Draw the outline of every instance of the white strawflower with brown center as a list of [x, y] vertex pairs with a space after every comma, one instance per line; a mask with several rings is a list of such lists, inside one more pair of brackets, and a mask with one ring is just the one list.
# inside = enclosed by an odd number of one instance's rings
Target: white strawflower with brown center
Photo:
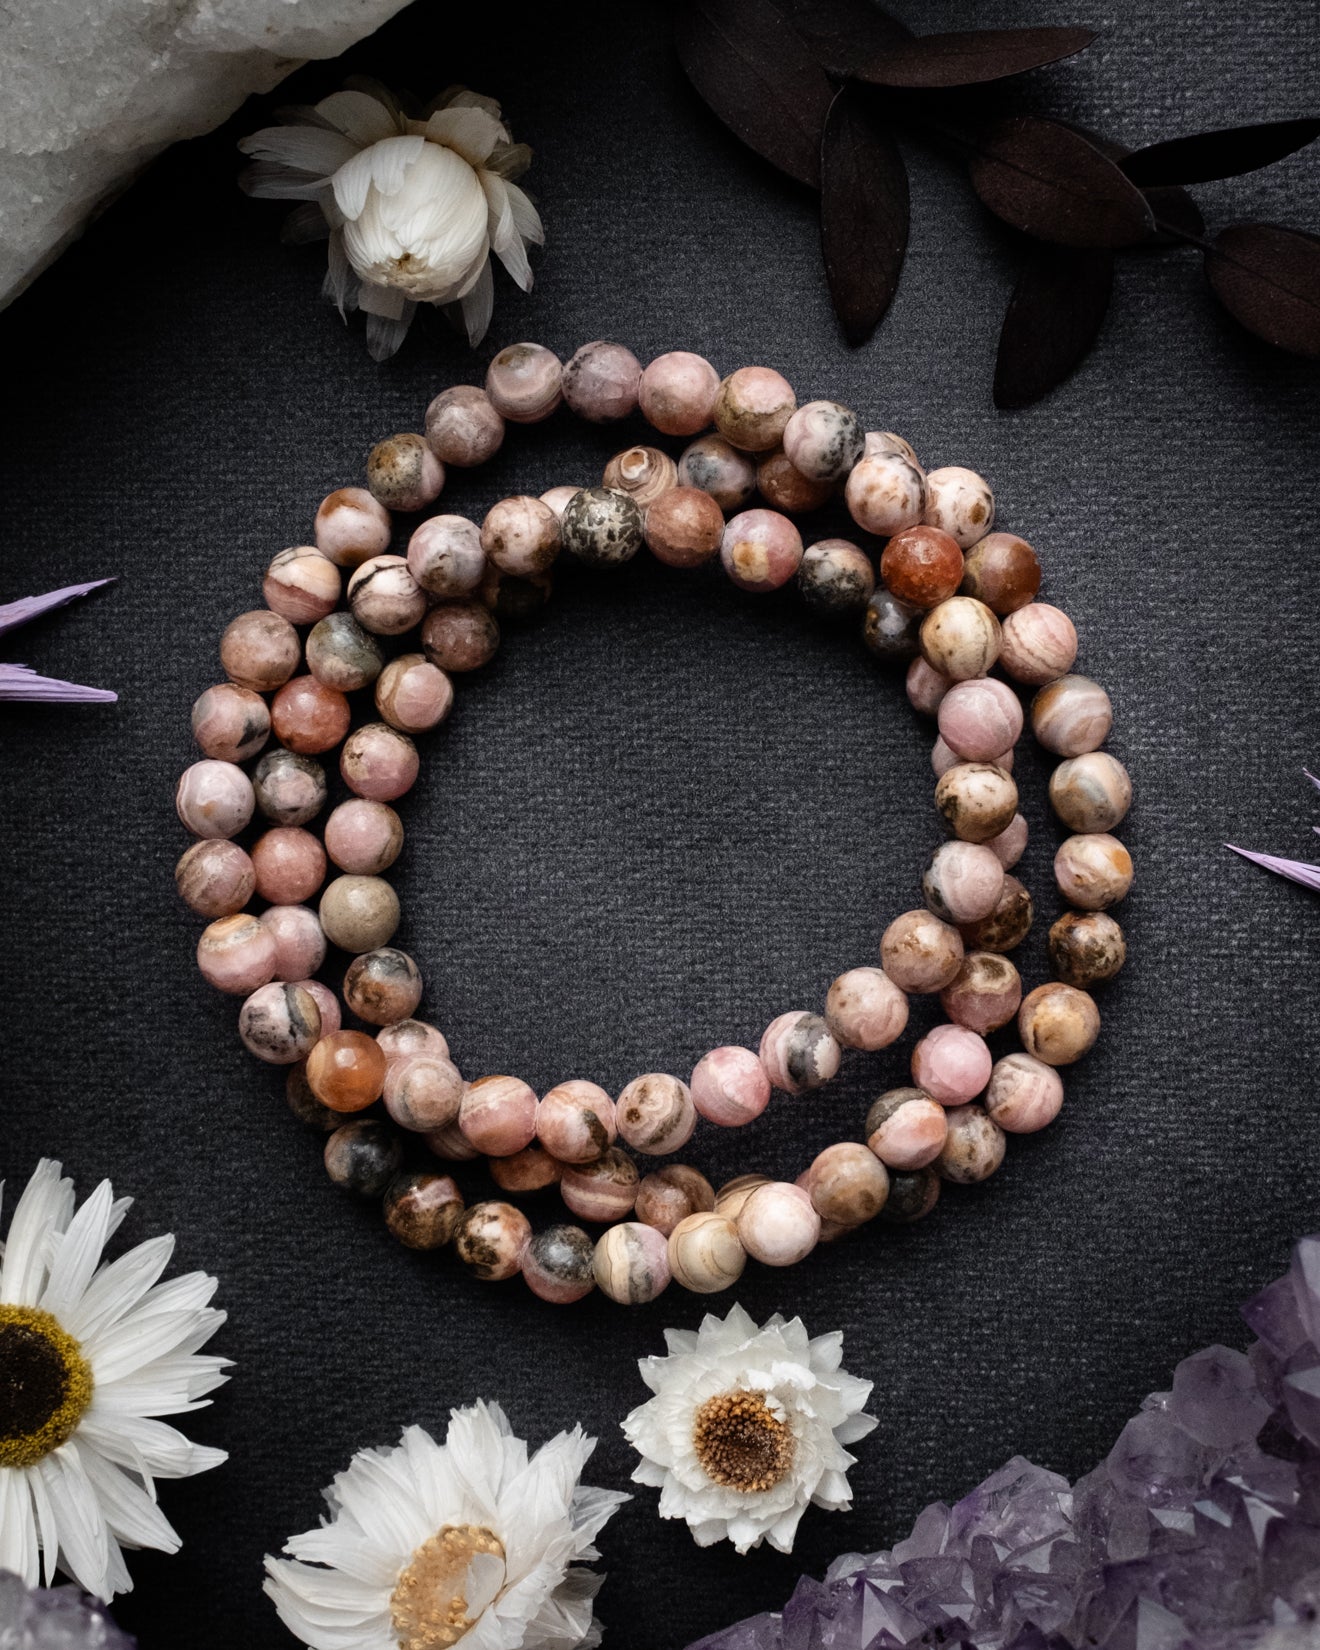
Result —
[[628, 1415], [622, 1430], [642, 1457], [632, 1479], [661, 1488], [659, 1515], [686, 1520], [699, 1546], [729, 1539], [741, 1554], [765, 1540], [781, 1552], [790, 1552], [800, 1518], [809, 1503], [834, 1511], [852, 1506], [846, 1471], [856, 1459], [844, 1448], [872, 1431], [877, 1421], [862, 1412], [873, 1386], [841, 1370], [842, 1336], [838, 1332], [810, 1340], [799, 1318], [788, 1322], [776, 1314], [760, 1329], [739, 1305], [723, 1319], [708, 1315], [697, 1332], [666, 1330], [667, 1356], [640, 1360], [640, 1372], [655, 1396]]
[[308, 202], [289, 218], [287, 237], [299, 241], [329, 236], [329, 268], [324, 289], [344, 314], [356, 308], [366, 312], [368, 346], [375, 359], [385, 359], [399, 348], [419, 302], [443, 307], [475, 346], [489, 328], [494, 296], [492, 256], [498, 257], [518, 285], [528, 291], [534, 280], [525, 248], [544, 239], [541, 221], [527, 194], [512, 181], [530, 165], [531, 149], [513, 142], [496, 101], [459, 87], [450, 88], [414, 118], [388, 91], [372, 82], [356, 81], [312, 107], [286, 110], [284, 124], [259, 130], [239, 144], [256, 161], [241, 180], [249, 194]]

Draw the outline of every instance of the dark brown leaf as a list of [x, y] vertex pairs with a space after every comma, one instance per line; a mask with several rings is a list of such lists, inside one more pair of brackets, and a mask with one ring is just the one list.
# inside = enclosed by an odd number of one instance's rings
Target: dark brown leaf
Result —
[[[1178, 186], [1160, 186], [1143, 190], [1157, 222], [1154, 241], [1158, 245], [1170, 245], [1185, 237], [1199, 240], [1205, 233], [1204, 219], [1194, 198], [1184, 189]], [[1167, 226], [1167, 231], [1161, 225]]]
[[1261, 223], [1238, 223], [1220, 232], [1206, 258], [1206, 273], [1216, 297], [1241, 324], [1264, 341], [1297, 355], [1320, 358], [1320, 239], [1284, 226]]
[[837, 93], [827, 117], [822, 147], [821, 186], [822, 249], [831, 298], [849, 344], [863, 344], [871, 335], [893, 298], [901, 272], [909, 229], [909, 192], [905, 165], [892, 135], [861, 108], [855, 91], [846, 86]]
[[1174, 184], [1193, 184], [1241, 175], [1276, 162], [1320, 137], [1320, 119], [1300, 119], [1209, 131], [1151, 145], [1128, 154], [1121, 163], [1125, 174], [1143, 188]]
[[1040, 240], [1071, 246], [1116, 247], [1143, 241], [1155, 227], [1152, 211], [1140, 191], [1109, 158], [1079, 133], [1052, 120], [1024, 115], [996, 124], [985, 133], [970, 165], [971, 182], [985, 205], [1005, 222]]
[[806, 43], [823, 69], [840, 76], [852, 76], [860, 66], [874, 60], [892, 44], [910, 38], [910, 32], [904, 25], [881, 10], [869, 0], [778, 0], [779, 8]]
[[1019, 408], [1034, 403], [1063, 381], [1089, 352], [1098, 334], [1110, 301], [1114, 262], [1112, 253], [1103, 249], [1038, 245], [1031, 248], [1007, 309], [999, 341], [994, 384], [994, 401], [1002, 409]]
[[819, 185], [820, 145], [834, 89], [806, 45], [770, 0], [689, 0], [676, 17], [676, 44], [682, 66], [699, 95], [726, 126], [754, 151], [792, 177], [814, 187]]
[[1096, 39], [1093, 30], [1077, 27], [1046, 27], [975, 31], [926, 35], [888, 44], [870, 60], [853, 71], [857, 78], [889, 87], [919, 89], [951, 89], [1002, 80], [1067, 58], [1089, 46]]

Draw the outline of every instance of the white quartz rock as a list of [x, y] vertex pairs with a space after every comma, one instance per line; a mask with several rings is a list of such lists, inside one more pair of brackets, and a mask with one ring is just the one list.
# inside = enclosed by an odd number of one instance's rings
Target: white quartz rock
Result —
[[336, 56], [401, 9], [406, 0], [4, 0], [0, 7], [0, 308], [9, 302], [80, 232], [89, 217], [121, 191], [144, 165], [175, 140], [200, 135], [221, 123], [252, 93], [264, 93], [308, 59]]

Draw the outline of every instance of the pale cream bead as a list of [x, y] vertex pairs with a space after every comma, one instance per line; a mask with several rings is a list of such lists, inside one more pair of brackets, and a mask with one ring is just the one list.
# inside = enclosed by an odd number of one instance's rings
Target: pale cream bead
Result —
[[737, 1217], [738, 1236], [747, 1252], [763, 1264], [779, 1267], [792, 1265], [806, 1257], [820, 1240], [821, 1222], [819, 1212], [800, 1188], [785, 1182], [770, 1182], [752, 1191]]
[[927, 472], [927, 497], [923, 522], [950, 533], [965, 551], [990, 532], [994, 520], [995, 508], [993, 493], [985, 479], [972, 470], [957, 466], [947, 466]]
[[742, 1276], [747, 1256], [733, 1220], [716, 1212], [699, 1212], [686, 1217], [675, 1227], [668, 1240], [668, 1256], [672, 1277], [683, 1287], [692, 1292], [703, 1294], [716, 1293], [732, 1286]]
[[630, 494], [639, 507], [644, 509], [664, 493], [677, 485], [677, 466], [669, 455], [653, 446], [636, 445], [614, 455], [605, 466], [601, 485]]
[[751, 1192], [771, 1183], [768, 1176], [754, 1173], [736, 1177], [719, 1188], [716, 1194], [715, 1212], [736, 1222]]
[[1132, 799], [1132, 783], [1124, 765], [1106, 751], [1091, 751], [1061, 762], [1049, 779], [1049, 795], [1056, 814], [1074, 833], [1110, 832], [1127, 815]]
[[1132, 858], [1123, 843], [1106, 833], [1072, 835], [1061, 844], [1055, 855], [1054, 868], [1056, 882], [1065, 899], [1078, 908], [1091, 911], [1104, 910], [1123, 899], [1130, 890], [1133, 879]]
[[1001, 628], [999, 620], [988, 606], [972, 597], [955, 596], [941, 603], [926, 616], [920, 628], [920, 643], [922, 654], [932, 669], [952, 682], [966, 681], [985, 675], [995, 664], [1001, 646]]
[[621, 1304], [641, 1304], [654, 1299], [667, 1287], [671, 1277], [667, 1241], [660, 1231], [638, 1222], [623, 1222], [608, 1229], [596, 1243], [594, 1262], [596, 1281], [607, 1297]]

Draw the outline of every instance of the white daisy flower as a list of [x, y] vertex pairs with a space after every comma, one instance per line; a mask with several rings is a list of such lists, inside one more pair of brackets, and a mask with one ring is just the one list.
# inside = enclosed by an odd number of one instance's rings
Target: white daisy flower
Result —
[[624, 1434], [643, 1458], [632, 1480], [661, 1488], [660, 1516], [685, 1519], [701, 1547], [728, 1538], [742, 1554], [766, 1540], [780, 1552], [790, 1553], [801, 1515], [809, 1503], [831, 1510], [849, 1510], [852, 1498], [845, 1470], [856, 1460], [845, 1448], [874, 1429], [876, 1418], [861, 1413], [873, 1386], [841, 1370], [842, 1334], [837, 1332], [809, 1340], [800, 1318], [788, 1323], [776, 1314], [760, 1329], [742, 1307], [735, 1306], [724, 1320], [708, 1314], [697, 1332], [666, 1330], [667, 1356], [642, 1359], [638, 1368], [655, 1396], [632, 1412], [623, 1423]]
[[225, 1320], [225, 1313], [208, 1307], [218, 1281], [199, 1272], [158, 1283], [174, 1249], [172, 1234], [151, 1238], [112, 1262], [102, 1263], [103, 1248], [131, 1205], [131, 1198], [115, 1199], [108, 1179], [75, 1211], [75, 1189], [58, 1162], [42, 1159], [16, 1206], [0, 1263], [0, 1565], [34, 1587], [42, 1569], [48, 1585], [58, 1568], [103, 1601], [132, 1588], [122, 1548], [178, 1549], [180, 1540], [157, 1506], [154, 1479], [187, 1477], [221, 1464], [226, 1452], [197, 1445], [155, 1417], [203, 1408], [206, 1394], [226, 1380], [227, 1359], [195, 1355]]
[[287, 1628], [314, 1650], [444, 1650], [460, 1643], [465, 1650], [568, 1650], [600, 1643], [592, 1602], [603, 1577], [578, 1566], [598, 1557], [593, 1539], [628, 1495], [580, 1485], [580, 1475], [596, 1444], [579, 1428], [557, 1436], [531, 1456], [497, 1405], [481, 1403], [452, 1413], [446, 1441], [439, 1444], [419, 1426], [406, 1429], [397, 1447], [360, 1451], [324, 1494], [332, 1514], [319, 1528], [293, 1537], [284, 1546], [294, 1561], [266, 1558], [266, 1589]]
[[357, 307], [366, 313], [368, 348], [378, 361], [398, 350], [419, 302], [444, 307], [475, 346], [487, 331], [493, 307], [492, 252], [522, 289], [529, 291], [534, 280], [525, 248], [545, 240], [541, 221], [527, 194], [512, 182], [530, 165], [530, 148], [513, 143], [497, 102], [459, 87], [449, 88], [418, 118], [411, 118], [392, 95], [374, 82], [356, 81], [313, 107], [285, 111], [286, 124], [257, 131], [239, 146], [256, 160], [241, 181], [254, 196], [303, 200], [312, 204], [293, 214], [286, 234], [301, 241], [329, 235], [329, 267], [325, 288], [343, 314]]

